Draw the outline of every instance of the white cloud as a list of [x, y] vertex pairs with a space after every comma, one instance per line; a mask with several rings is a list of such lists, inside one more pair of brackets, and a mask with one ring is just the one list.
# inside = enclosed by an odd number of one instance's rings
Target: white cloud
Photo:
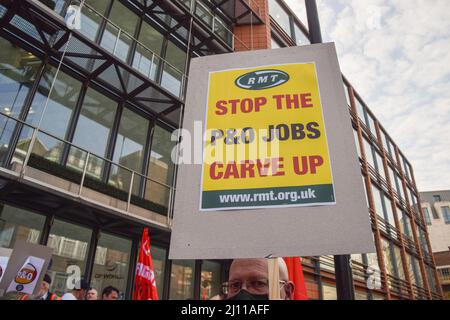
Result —
[[[317, 0], [324, 41], [334, 41], [337, 47], [342, 71], [386, 129], [413, 166], [418, 190], [450, 189], [450, 0], [399, 0], [395, 1], [381, 0]], [[304, 5], [304, 0], [285, 0], [299, 12]]]

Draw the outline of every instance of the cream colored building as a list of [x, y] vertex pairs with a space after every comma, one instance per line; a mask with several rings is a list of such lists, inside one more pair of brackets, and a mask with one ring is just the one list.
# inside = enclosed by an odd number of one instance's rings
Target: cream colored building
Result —
[[450, 246], [450, 190], [438, 191], [424, 192], [420, 193], [424, 217], [426, 221], [433, 253], [445, 251], [448, 251]]
[[450, 300], [450, 190], [444, 191], [436, 191], [420, 193], [422, 204], [422, 209], [427, 226], [432, 249], [437, 268], [445, 299]]

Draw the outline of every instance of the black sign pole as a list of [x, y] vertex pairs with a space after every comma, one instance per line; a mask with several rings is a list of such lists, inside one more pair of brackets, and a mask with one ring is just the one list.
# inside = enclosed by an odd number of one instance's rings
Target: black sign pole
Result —
[[[334, 255], [335, 272], [337, 295], [337, 300], [354, 300], [354, 289], [352, 273], [350, 262], [350, 255]], [[311, 44], [322, 43], [322, 37], [316, 2], [316, 0], [305, 0], [306, 11], [307, 13], [308, 26], [310, 37]]]

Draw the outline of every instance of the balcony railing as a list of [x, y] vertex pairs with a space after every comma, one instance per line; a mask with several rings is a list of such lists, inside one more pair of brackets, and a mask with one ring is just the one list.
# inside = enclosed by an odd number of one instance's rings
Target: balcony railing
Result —
[[[105, 195], [117, 199], [116, 204], [113, 208], [131, 214], [142, 212], [139, 208], [153, 211], [167, 218], [163, 225], [170, 227], [171, 221], [175, 188], [163, 182], [154, 179], [113, 161], [93, 153], [74, 144], [20, 120], [14, 118], [0, 111], [0, 125], [3, 124], [3, 136], [8, 134], [7, 128], [13, 124], [15, 128], [22, 126], [21, 139], [17, 145], [11, 163], [2, 163], [5, 154], [9, 151], [9, 145], [0, 145], [0, 163], [1, 167], [14, 171], [22, 178], [26, 177], [34, 179], [32, 174], [27, 174], [31, 167], [71, 183], [67, 187], [60, 181], [51, 186], [65, 193], [69, 192], [72, 196], [85, 199], [111, 207], [111, 201], [106, 203], [100, 199]], [[66, 150], [67, 160], [61, 165], [62, 156]], [[109, 173], [106, 178], [102, 178], [106, 169]], [[40, 181], [47, 186], [49, 181]], [[52, 144], [53, 148], [45, 147]]]
[[210, 9], [198, 0], [174, 0], [184, 6], [191, 14], [199, 19], [205, 27], [215, 34], [234, 50], [235, 48], [235, 41], [239, 42], [240, 46], [250, 50], [250, 48], [237, 37], [234, 35], [233, 31], [228, 28], [222, 20], [217, 17]]
[[[160, 56], [110, 20], [105, 17], [87, 4], [83, 4], [81, 11], [81, 28], [79, 32], [92, 41], [125, 63], [130, 63], [133, 68], [141, 73], [149, 79], [155, 82], [168, 91], [180, 99], [184, 99], [184, 90], [187, 78], [186, 74], [175, 66]], [[131, 52], [134, 45], [136, 46], [135, 53]], [[65, 12], [60, 12], [63, 17]], [[104, 29], [99, 27], [104, 25]], [[103, 30], [102, 34], [99, 33]]]

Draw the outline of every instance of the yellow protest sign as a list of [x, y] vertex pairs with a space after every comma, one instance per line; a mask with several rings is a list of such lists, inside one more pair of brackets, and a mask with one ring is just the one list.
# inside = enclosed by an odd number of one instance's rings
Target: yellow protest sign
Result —
[[206, 127], [200, 210], [216, 210], [334, 204], [335, 200], [333, 180], [315, 63], [295, 63], [244, 69], [236, 69], [213, 72], [209, 73], [209, 84], [206, 117]]

